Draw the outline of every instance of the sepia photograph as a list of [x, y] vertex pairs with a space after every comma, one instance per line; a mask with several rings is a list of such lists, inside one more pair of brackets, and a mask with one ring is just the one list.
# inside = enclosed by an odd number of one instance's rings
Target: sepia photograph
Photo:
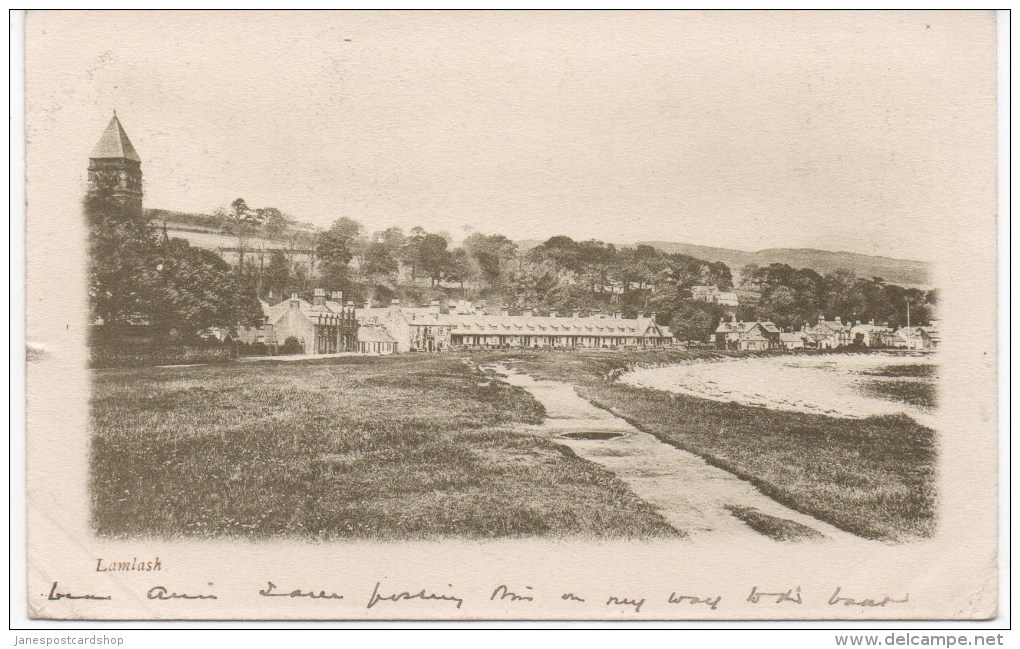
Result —
[[114, 619], [989, 619], [996, 612], [996, 16], [995, 12], [596, 11], [124, 12], [29, 11], [25, 17], [27, 150], [29, 618]]

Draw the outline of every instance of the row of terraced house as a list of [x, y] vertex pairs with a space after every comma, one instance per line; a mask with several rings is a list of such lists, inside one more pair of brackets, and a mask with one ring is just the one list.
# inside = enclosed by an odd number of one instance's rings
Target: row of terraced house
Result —
[[668, 327], [657, 324], [654, 313], [638, 313], [636, 318], [624, 318], [621, 313], [560, 314], [553, 312], [543, 315], [531, 310], [511, 315], [507, 308], [494, 315], [461, 300], [443, 309], [439, 300], [424, 306], [407, 306], [394, 299], [388, 306], [356, 305], [350, 301], [344, 302], [342, 293], [333, 291], [328, 298], [324, 289], [316, 289], [311, 304], [295, 295], [276, 304], [262, 301], [264, 320], [260, 327], [241, 329], [239, 339], [243, 342], [278, 349], [290, 340], [304, 354], [324, 354], [346, 352], [385, 354], [414, 351], [431, 352], [458, 349], [541, 348], [640, 348], [673, 345], [673, 336]]
[[886, 324], [876, 324], [874, 320], [866, 323], [845, 321], [838, 317], [828, 321], [821, 314], [816, 322], [811, 324], [805, 323], [799, 331], [783, 331], [770, 321], [739, 321], [734, 317], [729, 321], [721, 320], [714, 334], [714, 344], [720, 349], [743, 351], [763, 351], [777, 349], [834, 349], [854, 346], [859, 347], [919, 350], [933, 350], [938, 348], [940, 341], [938, 323], [933, 321], [927, 326], [890, 327]]

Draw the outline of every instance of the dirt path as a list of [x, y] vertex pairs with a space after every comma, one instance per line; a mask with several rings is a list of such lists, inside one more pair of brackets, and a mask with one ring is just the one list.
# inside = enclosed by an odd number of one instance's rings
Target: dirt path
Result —
[[[623, 419], [595, 406], [578, 395], [570, 384], [554, 381], [538, 380], [501, 365], [487, 367], [503, 375], [502, 379], [531, 393], [546, 408], [547, 418], [542, 424], [532, 428], [568, 446], [580, 457], [602, 465], [626, 482], [637, 496], [654, 506], [672, 525], [694, 537], [706, 534], [763, 538], [760, 534], [731, 513], [726, 507], [750, 508], [765, 515], [799, 524], [831, 540], [862, 540], [855, 536], [809, 516], [790, 509], [765, 496], [751, 484], [723, 470], [710, 465], [694, 454], [675, 448], [636, 428]], [[571, 434], [594, 435], [605, 439], [578, 439]]]

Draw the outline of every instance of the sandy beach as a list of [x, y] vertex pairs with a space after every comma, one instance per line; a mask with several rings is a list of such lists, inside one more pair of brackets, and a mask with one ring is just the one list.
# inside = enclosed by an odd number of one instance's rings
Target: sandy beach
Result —
[[[662, 367], [633, 370], [622, 375], [618, 380], [629, 385], [668, 391], [712, 400], [784, 410], [851, 418], [903, 413], [926, 425], [932, 418], [933, 410], [903, 402], [865, 394], [861, 387], [867, 382], [889, 380], [874, 374], [886, 368], [910, 365], [935, 365], [931, 356], [891, 354], [838, 354], [818, 356], [787, 356], [723, 359]], [[901, 381], [931, 382], [932, 377], [910, 378], [897, 377]]]

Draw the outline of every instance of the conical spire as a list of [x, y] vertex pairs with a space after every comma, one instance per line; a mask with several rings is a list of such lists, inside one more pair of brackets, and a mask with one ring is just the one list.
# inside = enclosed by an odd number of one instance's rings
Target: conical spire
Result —
[[141, 160], [120, 123], [115, 112], [102, 136], [95, 147], [89, 158], [96, 159], [125, 159], [140, 163]]

